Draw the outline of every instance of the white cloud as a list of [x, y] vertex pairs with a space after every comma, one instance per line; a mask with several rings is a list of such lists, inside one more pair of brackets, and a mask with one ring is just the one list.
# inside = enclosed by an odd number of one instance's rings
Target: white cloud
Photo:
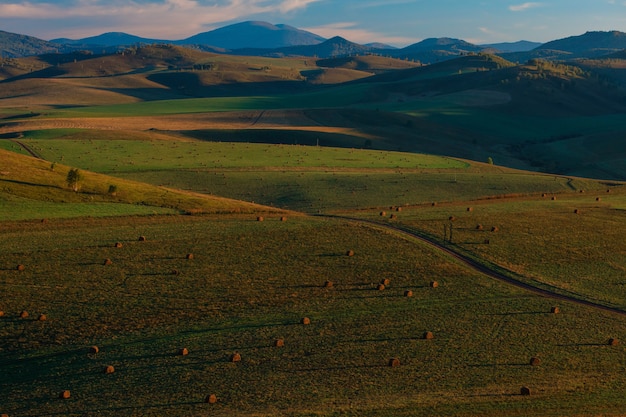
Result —
[[532, 2], [528, 2], [521, 4], [517, 5], [513, 5], [509, 6], [509, 10], [515, 12], [522, 12], [530, 9], [540, 7], [544, 5], [542, 3]]
[[309, 5], [323, 0], [284, 0], [268, 2], [267, 0], [229, 0], [219, 3], [205, 4], [195, 0], [167, 0], [149, 3], [132, 0], [121, 1], [85, 0], [74, 0], [68, 5], [55, 4], [51, 0], [46, 3], [20, 2], [14, 1], [10, 3], [0, 3], [0, 20], [20, 19], [39, 20], [51, 27], [53, 21], [57, 21], [55, 32], [48, 37], [71, 37], [75, 38], [96, 35], [93, 31], [122, 31], [142, 36], [163, 39], [181, 39], [202, 31], [210, 30], [227, 22], [238, 20], [253, 20], [254, 15], [267, 14], [286, 14], [306, 9]]

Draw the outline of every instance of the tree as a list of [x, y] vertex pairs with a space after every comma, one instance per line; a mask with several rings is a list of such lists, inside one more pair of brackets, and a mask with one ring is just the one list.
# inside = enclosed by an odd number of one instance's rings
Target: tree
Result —
[[82, 179], [82, 173], [76, 168], [72, 169], [70, 169], [67, 175], [66, 181], [68, 185], [73, 191], [78, 192], [78, 191], [80, 187], [80, 182]]
[[490, 165], [494, 165], [494, 162], [492, 157], [488, 157], [487, 162]]

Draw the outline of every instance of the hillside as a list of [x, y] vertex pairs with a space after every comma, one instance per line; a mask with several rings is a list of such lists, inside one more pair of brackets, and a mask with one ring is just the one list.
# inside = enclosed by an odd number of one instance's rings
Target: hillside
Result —
[[5, 58], [12, 58], [33, 55], [38, 55], [46, 53], [57, 52], [64, 49], [62, 46], [33, 37], [29, 36], [0, 31], [0, 59]]

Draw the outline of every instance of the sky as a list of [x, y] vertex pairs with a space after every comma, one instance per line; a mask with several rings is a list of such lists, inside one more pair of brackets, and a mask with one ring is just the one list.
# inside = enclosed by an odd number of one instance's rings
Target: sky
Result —
[[108, 32], [123, 32], [142, 37], [165, 40], [178, 40], [231, 24], [251, 20], [264, 21], [275, 24], [286, 24], [315, 33], [326, 38], [340, 36], [357, 43], [380, 42], [402, 47], [433, 37], [452, 37], [479, 44], [525, 40], [543, 42], [581, 34], [590, 31], [626, 30], [626, 0], [539, 0], [535, 1], [513, 0], [0, 0], [0, 30], [32, 36], [47, 40], [58, 38], [78, 39]]

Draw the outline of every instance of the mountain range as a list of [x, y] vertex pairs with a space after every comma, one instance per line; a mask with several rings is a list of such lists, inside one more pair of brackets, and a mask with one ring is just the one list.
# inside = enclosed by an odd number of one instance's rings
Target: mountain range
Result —
[[523, 62], [535, 58], [560, 61], [578, 58], [594, 58], [621, 52], [626, 49], [626, 32], [588, 32], [582, 35], [556, 40], [543, 44], [526, 41], [481, 45], [476, 45], [459, 39], [447, 38], [430, 38], [403, 48], [396, 48], [378, 43], [363, 45], [338, 37], [327, 39], [310, 32], [286, 25], [274, 25], [266, 22], [250, 21], [226, 26], [181, 40], [150, 39], [119, 32], [106, 33], [96, 36], [73, 40], [64, 38], [47, 41], [28, 36], [0, 31], [0, 53], [2, 58], [13, 58], [55, 52], [64, 53], [76, 51], [90, 51], [97, 54], [115, 52], [143, 44], [170, 44], [190, 47], [205, 51], [238, 55], [249, 55], [273, 57], [302, 56], [325, 58], [365, 54], [374, 54], [416, 61], [427, 64], [446, 60], [467, 54], [486, 52], [500, 55], [513, 62]]

